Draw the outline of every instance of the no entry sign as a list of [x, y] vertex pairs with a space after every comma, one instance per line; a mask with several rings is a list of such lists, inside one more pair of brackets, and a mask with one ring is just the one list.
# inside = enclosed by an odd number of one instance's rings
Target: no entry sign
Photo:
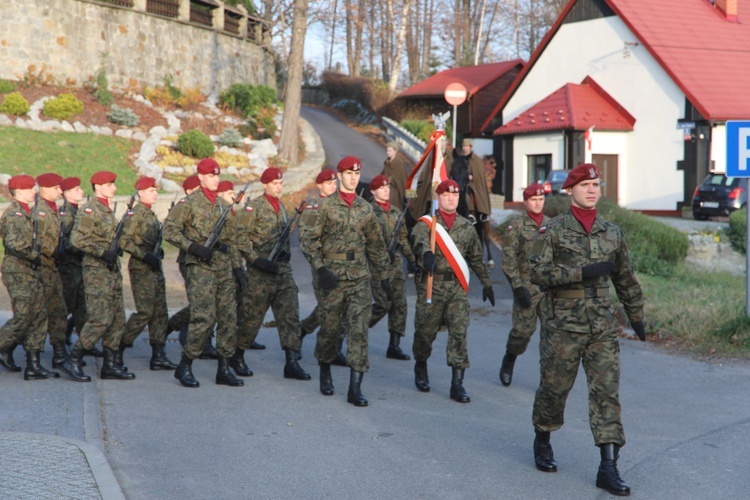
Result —
[[467, 91], [465, 87], [460, 83], [450, 83], [446, 88], [444, 94], [445, 99], [447, 103], [454, 106], [458, 106], [464, 103], [466, 99], [467, 95]]

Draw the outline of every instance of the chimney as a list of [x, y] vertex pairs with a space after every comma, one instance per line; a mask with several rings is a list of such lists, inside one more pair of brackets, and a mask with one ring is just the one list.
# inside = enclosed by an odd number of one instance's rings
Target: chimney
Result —
[[723, 13], [728, 21], [733, 22], [737, 22], [737, 6], [738, 0], [715, 0], [715, 4]]

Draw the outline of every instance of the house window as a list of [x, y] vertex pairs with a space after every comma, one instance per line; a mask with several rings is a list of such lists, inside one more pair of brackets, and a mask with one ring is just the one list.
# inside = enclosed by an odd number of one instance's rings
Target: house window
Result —
[[543, 155], [528, 155], [528, 185], [538, 181], [538, 182], [543, 183], [547, 178], [551, 170], [552, 162], [552, 154], [545, 154]]

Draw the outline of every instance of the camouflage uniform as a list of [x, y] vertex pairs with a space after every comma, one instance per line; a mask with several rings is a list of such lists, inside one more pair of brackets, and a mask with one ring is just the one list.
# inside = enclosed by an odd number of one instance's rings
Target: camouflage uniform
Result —
[[338, 286], [330, 291], [323, 291], [324, 300], [319, 300], [321, 328], [317, 337], [315, 356], [320, 362], [330, 364], [336, 359], [336, 343], [343, 323], [348, 320], [348, 330], [347, 361], [354, 371], [362, 373], [369, 370], [367, 333], [371, 312], [372, 295], [370, 289], [370, 275], [367, 262], [371, 264], [374, 279], [378, 282], [389, 277], [386, 247], [371, 206], [361, 197], [356, 196], [350, 208], [338, 193], [322, 199], [318, 208], [312, 215], [301, 239], [302, 251], [316, 272], [325, 266], [338, 280]]
[[[390, 262], [389, 277], [393, 300], [389, 301], [379, 282], [372, 281], [372, 291], [374, 302], [372, 306], [372, 315], [368, 326], [372, 327], [388, 313], [388, 332], [404, 337], [405, 333], [407, 314], [406, 285], [403, 260], [401, 255], [402, 251], [410, 263], [415, 262], [415, 258], [408, 241], [406, 227], [402, 224], [398, 237], [398, 247], [394, 255], [394, 260]], [[392, 204], [388, 212], [374, 200], [372, 200], [373, 209], [381, 230], [381, 234], [385, 242], [390, 242], [398, 220], [402, 212]]]
[[[213, 205], [200, 188], [189, 195], [172, 210], [164, 222], [163, 238], [186, 252], [185, 261], [187, 272], [186, 282], [190, 311], [190, 323], [186, 342], [183, 348], [183, 354], [190, 360], [198, 358], [211, 334], [215, 323], [217, 323], [217, 350], [220, 356], [228, 358], [234, 354], [237, 341], [236, 335], [237, 325], [236, 284], [231, 269], [241, 267], [239, 253], [234, 246], [228, 245], [227, 253], [222, 252], [217, 246], [209, 263], [203, 261], [187, 251], [192, 243], [203, 245], [221, 215], [222, 211], [228, 203], [219, 196]], [[226, 225], [219, 240], [224, 243], [231, 242], [231, 225]]]
[[67, 322], [67, 310], [63, 293], [62, 281], [58, 270], [56, 258], [61, 257], [58, 249], [60, 240], [61, 218], [56, 209], [40, 197], [32, 210], [32, 218], [37, 216], [38, 224], [38, 241], [41, 251], [41, 259], [42, 263], [38, 271], [44, 285], [44, 298], [47, 315], [47, 328], [50, 344], [59, 346], [63, 345], [66, 339], [65, 334]]
[[[531, 283], [529, 279], [528, 256], [532, 246], [540, 231], [540, 226], [526, 212], [513, 219], [510, 223], [503, 241], [503, 254], [502, 269], [513, 290], [524, 286], [530, 294], [531, 306], [524, 309], [515, 299], [513, 303], [512, 316], [513, 325], [508, 337], [506, 348], [510, 354], [518, 356], [524, 353], [536, 328], [537, 316], [543, 325], [548, 305], [545, 295], [537, 285]], [[542, 216], [541, 228], [549, 222], [548, 216]]]
[[[316, 306], [309, 316], [301, 320], [301, 327], [305, 333], [312, 333], [321, 325], [318, 317], [319, 312], [319, 308], [318, 304], [323, 300], [323, 295], [318, 283], [318, 276], [313, 267], [312, 272], [312, 283], [314, 292], [316, 299]], [[306, 236], [306, 231], [309, 226], [315, 219], [314, 215], [318, 208], [322, 198], [318, 196], [309, 200], [303, 213], [300, 218], [298, 229], [299, 238], [301, 242]]]
[[[470, 308], [466, 293], [459, 282], [453, 270], [437, 244], [434, 251], [436, 259], [432, 292], [432, 303], [426, 304], [426, 273], [421, 272], [417, 282], [417, 301], [415, 317], [415, 329], [413, 349], [414, 357], [417, 362], [426, 362], [431, 355], [433, 342], [442, 323], [448, 327], [447, 364], [451, 367], [464, 370], [470, 366], [467, 347], [467, 332], [470, 321]], [[481, 244], [474, 228], [467, 219], [458, 215], [449, 231], [438, 212], [437, 222], [445, 228], [469, 267], [478, 277], [484, 287], [491, 287], [492, 283], [489, 272], [482, 258]], [[414, 253], [420, 265], [424, 253], [430, 250], [430, 228], [425, 222], [417, 222], [412, 233]]]
[[124, 302], [119, 258], [111, 269], [101, 257], [113, 240], [117, 224], [112, 210], [94, 197], [82, 207], [78, 214], [71, 235], [70, 243], [85, 253], [82, 261], [84, 286], [88, 316], [87, 322], [79, 333], [78, 346], [84, 349], [91, 349], [99, 340], [103, 338], [103, 347], [113, 351], [118, 351], [125, 326]]
[[68, 314], [72, 314], [76, 331], [80, 332], [86, 322], [86, 308], [82, 269], [82, 252], [70, 244], [70, 236], [77, 216], [78, 206], [66, 201], [59, 213], [64, 225], [65, 253], [60, 262], [58, 269], [63, 285], [63, 294]]
[[11, 300], [13, 315], [0, 329], [0, 351], [10, 350], [17, 344], [22, 343], [26, 351], [44, 351], [46, 315], [43, 293], [43, 286], [40, 275], [32, 263], [38, 255], [32, 249], [33, 222], [31, 218], [16, 200], [13, 200], [0, 219], [0, 236], [3, 240], [5, 252], [1, 267], [3, 282], [7, 289]]
[[[547, 432], [557, 430], [562, 426], [566, 399], [573, 385], [581, 362], [587, 375], [589, 395], [589, 417], [591, 430], [597, 445], [611, 443], [622, 446], [625, 442], [621, 419], [621, 408], [618, 395], [620, 369], [619, 358], [618, 323], [610, 300], [608, 287], [611, 280], [631, 322], [643, 320], [643, 297], [641, 288], [632, 271], [628, 250], [620, 228], [597, 217], [588, 235], [569, 210], [547, 224], [545, 233], [534, 242], [529, 258], [531, 282], [548, 287], [552, 302], [540, 342], [541, 383], [536, 393], [533, 414], [533, 424], [538, 431]], [[601, 276], [583, 281], [582, 267], [589, 264], [610, 261], [617, 266], [610, 276]]]
[[[190, 306], [188, 305], [180, 310], [169, 318], [168, 323], [168, 327], [170, 331], [178, 331], [182, 328], [188, 326], [190, 322]], [[187, 270], [185, 263], [186, 251], [181, 248], [180, 247], [176, 261], [178, 264], [179, 271], [185, 283], [187, 290], [188, 286]], [[182, 198], [170, 211], [168, 217], [180, 218], [186, 198]]]
[[164, 273], [162, 269], [155, 270], [148, 264], [142, 260], [146, 254], [152, 253], [162, 227], [153, 211], [144, 204], [139, 203], [127, 215], [120, 244], [123, 250], [131, 254], [128, 264], [128, 268], [136, 310], [128, 319], [122, 341], [123, 345], [129, 348], [148, 323], [149, 335], [149, 344], [154, 345], [164, 345], [168, 318]]
[[280, 204], [278, 215], [264, 195], [260, 195], [249, 202], [238, 217], [237, 224], [237, 237], [238, 247], [248, 263], [246, 274], [248, 286], [242, 296], [241, 308], [244, 321], [238, 329], [238, 349], [248, 349], [256, 338], [268, 308], [272, 308], [282, 349], [300, 350], [300, 333], [298, 289], [295, 283], [289, 259], [292, 250], [288, 239], [281, 250], [287, 255], [277, 261], [278, 274], [272, 274], [253, 267], [252, 263], [259, 258], [267, 259], [287, 223], [288, 215], [284, 205]]

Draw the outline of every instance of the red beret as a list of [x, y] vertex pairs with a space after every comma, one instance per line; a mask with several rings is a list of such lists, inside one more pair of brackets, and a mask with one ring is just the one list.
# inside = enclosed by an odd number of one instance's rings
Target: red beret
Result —
[[280, 169], [273, 167], [268, 167], [262, 174], [259, 181], [263, 184], [267, 184], [275, 180], [282, 179], [282, 173]]
[[21, 174], [23, 175], [18, 175], [11, 178], [8, 183], [8, 188], [13, 190], [20, 189], [33, 189], [35, 184], [35, 180], [32, 176]]
[[222, 181], [218, 184], [217, 191], [218, 192], [224, 192], [229, 191], [234, 189], [234, 185], [231, 181], [225, 180], [226, 181]]
[[389, 184], [387, 177], [381, 174], [372, 179], [369, 185], [369, 190], [374, 191], [380, 188]]
[[93, 184], [103, 184], [115, 181], [117, 177], [115, 173], [108, 171], [99, 171], [92, 175], [90, 182]]
[[59, 186], [63, 179], [61, 176], [55, 173], [47, 173], [37, 176], [36, 182], [39, 187], [50, 187]]
[[587, 180], [599, 178], [599, 174], [598, 169], [594, 164], [584, 163], [578, 165], [571, 170], [570, 171], [566, 180], [562, 185], [562, 189], [572, 187], [581, 182]]
[[156, 179], [154, 178], [145, 176], [138, 179], [134, 186], [136, 190], [144, 190], [156, 186]]
[[192, 189], [194, 189], [200, 186], [200, 179], [196, 176], [198, 175], [193, 175], [188, 177], [187, 177], [183, 182], [182, 186], [185, 191]]
[[321, 184], [327, 181], [335, 180], [337, 179], [335, 170], [331, 169], [325, 169], [320, 172], [316, 178], [316, 184]]
[[451, 179], [446, 180], [441, 182], [438, 186], [436, 190], [436, 194], [440, 195], [446, 192], [453, 193], [459, 193], [460, 189], [459, 185], [456, 181]]
[[81, 182], [80, 178], [76, 177], [69, 177], [62, 180], [60, 184], [61, 189], [64, 191], [80, 186]]
[[360, 171], [362, 167], [360, 159], [354, 156], [347, 156], [340, 160], [337, 166], [337, 171], [342, 172], [349, 170], [356, 171]]
[[536, 182], [524, 189], [523, 194], [523, 200], [527, 200], [531, 197], [536, 196], [540, 196], [544, 195], [544, 189], [542, 185]]
[[205, 158], [200, 161], [197, 166], [197, 173], [202, 175], [209, 174], [214, 174], [218, 175], [220, 172], [220, 167], [218, 163], [212, 158]]

